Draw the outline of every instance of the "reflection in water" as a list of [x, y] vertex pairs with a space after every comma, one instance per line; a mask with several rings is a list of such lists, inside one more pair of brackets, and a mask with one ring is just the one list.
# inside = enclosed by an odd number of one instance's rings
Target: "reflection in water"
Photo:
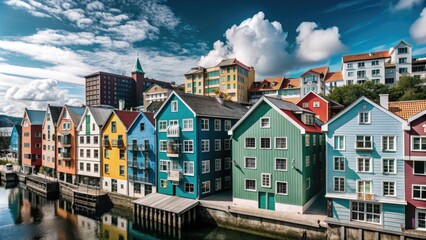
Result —
[[180, 230], [173, 228], [154, 222], [143, 222], [139, 225], [134, 224], [131, 217], [125, 216], [119, 211], [113, 210], [107, 213], [103, 213], [99, 211], [87, 211], [87, 209], [73, 207], [72, 202], [66, 199], [50, 200], [36, 193], [26, 189], [24, 185], [19, 185], [13, 188], [6, 189], [4, 184], [0, 186], [0, 240], [41, 239], [81, 239], [85, 240], [100, 239], [122, 240], [163, 239], [174, 239], [178, 238], [185, 239], [263, 239], [254, 236], [213, 227], [209, 226], [198, 226], [190, 230]]

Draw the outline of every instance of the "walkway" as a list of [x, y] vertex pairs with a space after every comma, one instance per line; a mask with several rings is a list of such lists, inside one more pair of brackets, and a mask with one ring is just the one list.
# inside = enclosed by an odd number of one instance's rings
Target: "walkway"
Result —
[[134, 201], [135, 204], [141, 205], [147, 207], [154, 208], [158, 210], [170, 212], [178, 214], [181, 214], [198, 205], [198, 201], [196, 200], [181, 197], [166, 195], [158, 193], [152, 193], [140, 199]]

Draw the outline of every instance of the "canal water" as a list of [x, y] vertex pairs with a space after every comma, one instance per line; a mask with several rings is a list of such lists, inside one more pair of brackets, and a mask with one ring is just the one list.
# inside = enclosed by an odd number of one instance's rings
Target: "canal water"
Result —
[[153, 223], [149, 223], [144, 226], [138, 226], [133, 223], [133, 215], [113, 208], [104, 213], [94, 212], [88, 212], [84, 210], [77, 210], [72, 207], [70, 202], [64, 199], [54, 200], [48, 200], [32, 191], [27, 190], [25, 186], [20, 184], [8, 185], [0, 182], [0, 240], [49, 239], [80, 239], [84, 240], [109, 239], [113, 240], [140, 239], [214, 239], [225, 240], [230, 239], [259, 240], [264, 238], [216, 227], [199, 225], [188, 230], [181, 231]]

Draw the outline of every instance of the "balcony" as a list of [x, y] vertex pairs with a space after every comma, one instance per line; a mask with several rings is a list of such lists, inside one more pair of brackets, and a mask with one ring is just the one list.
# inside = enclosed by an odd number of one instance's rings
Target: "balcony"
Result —
[[122, 139], [115, 139], [117, 140], [112, 140], [112, 144], [111, 142], [112, 147], [122, 148], [124, 145], [124, 143]]
[[110, 143], [108, 139], [104, 139], [102, 142], [102, 146], [105, 147], [109, 147], [110, 145]]
[[60, 154], [61, 158], [65, 159], [63, 160], [67, 159], [70, 159], [71, 157], [71, 153], [69, 152], [61, 152]]
[[178, 183], [182, 177], [183, 175], [181, 171], [177, 170], [170, 170], [168, 171], [167, 180]]
[[358, 200], [367, 201], [374, 201], [374, 193], [357, 193], [357, 198]]
[[71, 138], [67, 137], [68, 138], [61, 138], [59, 142], [62, 147], [71, 147]]
[[143, 176], [137, 175], [129, 174], [128, 179], [131, 181], [135, 181], [140, 182], [149, 183], [149, 176], [147, 175]]
[[136, 160], [132, 161], [128, 161], [127, 163], [128, 167], [141, 169], [145, 170], [150, 168], [150, 165], [149, 161], [145, 160], [146, 161], [139, 161]]
[[167, 129], [167, 137], [171, 138], [172, 137], [178, 137], [176, 138], [180, 137], [180, 126], [178, 125], [170, 125]]
[[141, 144], [128, 144], [127, 146], [127, 150], [130, 151], [149, 151], [149, 145]]
[[170, 140], [172, 141], [168, 141], [167, 146], [167, 156], [170, 157], [179, 157], [180, 153], [180, 143], [178, 141]]

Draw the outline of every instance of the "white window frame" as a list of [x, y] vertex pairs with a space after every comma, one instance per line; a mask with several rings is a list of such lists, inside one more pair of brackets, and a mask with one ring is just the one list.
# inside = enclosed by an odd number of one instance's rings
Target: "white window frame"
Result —
[[[275, 149], [283, 150], [287, 150], [288, 148], [288, 144], [287, 137], [275, 137], [274, 140], [274, 145]], [[277, 139], [285, 139], [285, 148], [278, 148], [277, 145]]]
[[305, 147], [309, 147], [310, 145], [310, 135], [306, 133], [305, 136]]
[[[245, 156], [244, 159], [244, 168], [247, 169], [257, 169], [257, 158], [255, 157]], [[246, 160], [248, 158], [254, 158], [254, 167], [247, 167]]]
[[[357, 156], [356, 159], [356, 172], [365, 173], [373, 173], [373, 158], [370, 156], [365, 157], [363, 156]], [[364, 160], [363, 165], [364, 170], [362, 171], [361, 171], [358, 169], [359, 165], [359, 160], [362, 159], [369, 159], [369, 171], [365, 171], [365, 167], [366, 165]]]
[[[261, 173], [261, 187], [266, 188], [270, 188], [272, 187], [272, 183], [271, 174], [269, 173]], [[269, 180], [269, 185], [264, 185], [263, 181], [263, 177], [266, 176], [268, 176]]]
[[[374, 147], [374, 143], [373, 136], [371, 135], [355, 135], [355, 149], [366, 150], [372, 150]], [[365, 146], [361, 147], [358, 147], [357, 145], [358, 141], [357, 138], [359, 137], [363, 137], [363, 145]], [[366, 146], [365, 148], [366, 142], [366, 137], [370, 137], [371, 141], [371, 147], [367, 148]]]
[[302, 105], [303, 108], [308, 108], [309, 107], [309, 103], [307, 102], [303, 102]]
[[[393, 135], [383, 135], [381, 138], [382, 142], [381, 140], [382, 150], [384, 152], [392, 152], [396, 151], [396, 146], [397, 136]], [[387, 149], [386, 147], [389, 147], [389, 138], [392, 138], [393, 136], [394, 140], [393, 149]], [[384, 143], [384, 139], [387, 138], [388, 138], [387, 143], [387, 145], [385, 148]]]
[[307, 155], [305, 158], [305, 166], [308, 167], [310, 166], [310, 155]]
[[[371, 111], [359, 111], [358, 114], [358, 124], [361, 125], [366, 125], [371, 124], [372, 120], [371, 122]], [[365, 114], [369, 115], [367, 116], [368, 118], [368, 122], [361, 122], [361, 114]], [[365, 117], [364, 118], [365, 120]]]
[[221, 131], [221, 119], [215, 119], [214, 122], [214, 130], [217, 131]]
[[[159, 122], [158, 120], [159, 126], [158, 125], [159, 129], [159, 132], [166, 132], [167, 130], [167, 126], [168, 128], [167, 124], [167, 120], [160, 120]], [[165, 127], [163, 130], [161, 127], [163, 123]]]
[[[201, 118], [201, 127], [200, 125], [201, 131], [209, 131], [209, 119], [207, 118]], [[207, 122], [206, 124], [207, 128], [203, 128], [203, 124], [204, 126], [206, 121]]]
[[225, 119], [224, 124], [225, 131], [229, 131], [232, 127], [232, 123], [231, 120], [226, 120]]
[[[201, 172], [203, 174], [210, 173], [210, 160], [204, 160], [202, 161]], [[207, 163], [206, 167], [207, 166], [205, 170], [203, 168], [205, 163]]]
[[[256, 192], [257, 190], [257, 181], [256, 179], [252, 179], [244, 178], [244, 189], [245, 191]], [[248, 180], [253, 181], [254, 181], [255, 185], [254, 184], [255, 188], [256, 189], [247, 189], [246, 181]]]
[[222, 159], [220, 158], [216, 158], [215, 161], [215, 171], [221, 171], [222, 169]]
[[[171, 161], [169, 160], [160, 160], [159, 163], [159, 171], [162, 172], [166, 172], [166, 173], [170, 170], [171, 166]], [[164, 163], [167, 168], [167, 170], [162, 170], [162, 167], [160, 166], [164, 165]]]
[[[422, 161], [413, 161], [413, 175], [420, 176], [426, 176], [426, 162]], [[420, 174], [415, 172], [415, 166], [417, 162], [424, 162], [425, 166], [424, 165], [425, 171], [425, 173], [424, 174]]]
[[426, 227], [424, 228], [419, 228], [419, 220], [418, 216], [419, 212], [426, 214], [426, 209], [422, 209], [416, 208], [415, 211], [415, 226], [416, 230], [421, 230], [426, 231]]
[[[278, 195], [288, 195], [288, 182], [286, 181], [275, 181], [275, 193]], [[284, 189], [286, 189], [286, 193], [278, 193], [278, 183], [285, 183], [286, 188]]]
[[[346, 142], [346, 138], [345, 135], [333, 135], [333, 148], [334, 150], [345, 151]], [[339, 137], [343, 137], [343, 148], [337, 148], [336, 145], [336, 137], [341, 138]], [[341, 147], [340, 145], [339, 147]]]
[[[202, 187], [204, 183], [205, 185], [206, 183], [206, 187], [208, 184], [208, 191], [202, 191], [202, 194], [210, 193], [211, 189], [211, 186], [210, 181], [205, 181], [203, 182], [202, 183]], [[206, 188], [207, 190], [207, 187]]]
[[[210, 152], [210, 140], [208, 139], [202, 139], [201, 142], [201, 152]], [[203, 143], [207, 143], [207, 150], [203, 150]]]
[[230, 150], [231, 146], [231, 140], [229, 139], [224, 139], [224, 150]]
[[[272, 139], [269, 137], [262, 137], [260, 138], [259, 139], [260, 145], [260, 149], [272, 149]], [[269, 148], [263, 148], [262, 145], [262, 139], [269, 139]]]
[[[191, 118], [187, 119], [183, 119], [182, 122], [183, 126], [182, 127], [182, 131], [193, 131], [193, 119]], [[185, 128], [185, 122], [188, 122], [186, 123], [192, 127], [189, 128]]]
[[[426, 136], [422, 135], [418, 135], [416, 136], [411, 136], [411, 143], [410, 145], [411, 151], [420, 152], [426, 152], [426, 149], [422, 149], [422, 141], [426, 141]], [[420, 138], [420, 149], [414, 149], [414, 138]]]
[[[274, 158], [274, 170], [277, 171], [281, 171], [285, 172], [283, 171], [288, 171], [288, 160], [287, 158], [277, 157], [279, 158]], [[284, 159], [285, 161], [285, 169], [277, 169], [277, 159]]]
[[319, 101], [315, 101], [314, 103], [313, 101], [313, 107], [315, 108], [319, 108], [320, 106], [320, 102]]
[[[333, 156], [333, 171], [336, 172], [345, 172], [346, 166], [346, 162], [345, 164], [346, 158], [343, 156]], [[343, 169], [340, 169], [340, 164], [339, 167], [338, 171], [337, 169], [336, 171], [336, 158], [344, 159], [343, 160]]]
[[221, 144], [222, 146], [222, 142], [221, 139], [216, 139], [214, 140], [215, 144], [215, 151], [221, 151], [222, 149]]
[[[342, 176], [337, 176], [333, 177], [333, 192], [346, 192], [346, 178]], [[339, 190], [336, 190], [336, 179], [343, 179], [343, 191], [340, 190], [340, 185], [341, 183], [340, 181], [338, 182], [339, 184], [338, 188]]]
[[[396, 196], [397, 192], [397, 185], [395, 181], [382, 181], [382, 193], [384, 194], [381, 194], [385, 197], [396, 197], [397, 195]], [[394, 187], [394, 194], [392, 195], [385, 195], [385, 183], [393, 183]]]
[[[262, 117], [260, 120], [260, 128], [270, 128], [270, 117]], [[263, 126], [263, 120], [267, 120], [267, 125], [265, 126]]]
[[178, 102], [179, 101], [175, 100], [171, 102], [171, 112], [178, 112]]
[[[183, 167], [182, 172], [183, 170], [183, 175], [188, 176], [194, 176], [194, 170], [195, 172], [194, 166], [194, 162], [192, 161], [183, 161]], [[193, 165], [192, 166], [192, 173], [188, 172], [189, 173], [185, 172], [185, 165]], [[187, 169], [191, 169], [189, 168], [191, 167], [187, 166]]]
[[[397, 174], [397, 160], [394, 158], [389, 158], [384, 157], [380, 159], [382, 160], [381, 161], [382, 165], [381, 163], [382, 174], [387, 175], [393, 175]], [[384, 165], [386, 159], [387, 161], [392, 160], [394, 163], [394, 171], [392, 172], [385, 172], [384, 169]], [[389, 167], [388, 168], [389, 170]]]
[[[182, 145], [182, 153], [194, 153], [194, 141], [192, 140], [183, 140]], [[192, 151], [186, 151], [185, 148], [185, 143], [192, 143], [189, 145], [192, 145]]]
[[[159, 145], [159, 151], [162, 152], [167, 152], [167, 144], [167, 140], [161, 140], [159, 141], [160, 145], [159, 143], [160, 147]], [[162, 150], [161, 145], [162, 147], [162, 142], [165, 142], [166, 144], [165, 143], [166, 149], [164, 150]]]
[[[426, 192], [426, 183], [425, 185], [419, 184], [412, 184], [411, 191], [412, 189], [412, 199], [422, 201], [426, 201], [426, 198], [422, 199], [423, 198], [415, 198], [414, 195], [414, 187], [420, 187], [420, 195], [423, 195], [421, 194], [423, 190], [424, 191]], [[424, 188], [424, 190], [421, 189]]]
[[[355, 189], [356, 193], [361, 193], [368, 194], [372, 193], [373, 189], [373, 182], [374, 181], [370, 180], [358, 179], [360, 180], [356, 180], [356, 187]], [[365, 184], [364, 187], [364, 191], [362, 192], [358, 192], [359, 184], [361, 182], [370, 182], [370, 192], [365, 192]]]
[[[350, 217], [350, 221], [362, 222], [379, 225], [382, 224], [383, 218], [383, 212], [382, 205], [381, 203], [371, 202], [353, 201], [351, 201], [350, 204], [350, 213], [349, 211]], [[373, 205], [372, 209], [374, 209], [374, 205], [379, 205], [380, 209], [380, 214], [378, 214], [371, 212], [370, 214], [374, 215], [378, 215], [380, 216], [380, 220], [378, 223], [373, 221], [370, 221], [372, 222], [366, 220], [367, 211], [367, 204], [369, 204]], [[353, 209], [352, 204], [356, 203], [356, 204], [360, 203], [364, 204], [364, 212], [358, 211], [357, 212], [365, 214], [364, 215], [364, 220], [360, 220], [352, 219], [352, 213]]]
[[[244, 148], [247, 149], [256, 149], [256, 142], [257, 142], [255, 137], [246, 137], [244, 140]], [[247, 147], [247, 139], [249, 138], [253, 138], [254, 140], [254, 147]]]

